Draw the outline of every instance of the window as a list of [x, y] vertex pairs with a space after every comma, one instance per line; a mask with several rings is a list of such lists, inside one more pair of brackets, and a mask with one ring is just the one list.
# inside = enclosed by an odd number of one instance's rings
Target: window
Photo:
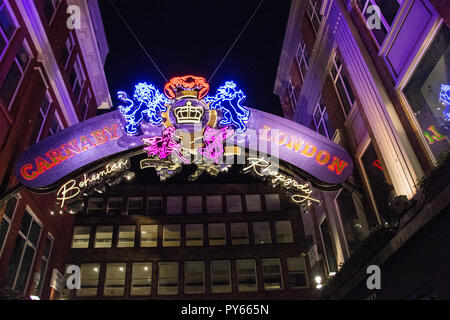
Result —
[[157, 295], [178, 295], [178, 262], [160, 262], [158, 265], [158, 282]]
[[258, 289], [256, 274], [256, 267], [255, 260], [251, 259], [246, 260], [236, 260], [237, 275], [238, 287], [238, 292], [248, 292], [257, 291]]
[[158, 231], [158, 226], [156, 225], [143, 225], [141, 226], [140, 245], [142, 247], [157, 247]]
[[81, 90], [86, 79], [82, 68], [80, 59], [77, 55], [77, 58], [69, 75], [69, 83], [72, 90], [74, 94], [75, 100], [76, 98], [77, 102], [80, 96]]
[[130, 293], [131, 296], [146, 296], [151, 295], [152, 277], [152, 262], [145, 262], [143, 263], [133, 263], [132, 268], [131, 286]]
[[128, 215], [143, 215], [144, 213], [144, 205], [143, 198], [141, 197], [130, 197], [132, 198], [128, 198], [128, 202], [127, 211]]
[[202, 213], [202, 197], [200, 196], [188, 196], [187, 199], [187, 213], [189, 214], [193, 214]]
[[247, 212], [260, 212], [261, 210], [261, 198], [259, 194], [254, 194], [250, 195], [245, 195], [247, 208]]
[[[368, 21], [367, 26], [380, 48], [383, 43], [387, 35], [391, 29], [392, 24], [403, 0], [393, 0], [389, 1], [379, 0], [357, 0], [356, 2], [358, 6], [361, 11], [362, 16], [364, 20]], [[371, 17], [375, 17], [379, 19], [379, 25], [371, 20], [375, 20]], [[378, 6], [380, 12], [378, 13], [376, 7], [374, 6]]]
[[133, 226], [119, 226], [119, 231], [118, 238], [117, 247], [121, 248], [128, 247], [134, 247], [135, 239], [135, 232], [136, 228], [133, 224]]
[[293, 258], [287, 258], [287, 266], [289, 277], [289, 281], [291, 289], [305, 288], [309, 286], [306, 271], [305, 257], [295, 257]]
[[43, 285], [44, 285], [47, 268], [53, 244], [53, 237], [49, 234], [47, 238], [47, 239], [42, 256], [39, 271], [39, 280], [38, 284], [36, 288], [36, 295], [40, 297], [42, 292]]
[[27, 286], [31, 268], [34, 262], [35, 254], [42, 228], [39, 222], [29, 213], [27, 208], [24, 214], [13, 251], [12, 252], [8, 268], [6, 282], [11, 289], [19, 292], [23, 292]]
[[60, 119], [58, 112], [55, 112], [53, 116], [50, 124], [49, 133], [51, 135], [53, 135], [62, 130], [62, 127]]
[[147, 214], [151, 216], [155, 215], [159, 215], [162, 214], [162, 197], [148, 197], [147, 202]]
[[320, 12], [322, 4], [322, 0], [309, 0], [308, 13], [309, 20], [311, 21], [314, 31], [316, 35], [319, 30], [321, 21], [321, 16]]
[[89, 246], [91, 227], [89, 226], [75, 226], [74, 229], [72, 243], [72, 248], [88, 248]]
[[87, 214], [90, 215], [97, 215], [102, 213], [103, 209], [103, 198], [89, 198], [88, 203]]
[[217, 245], [226, 245], [226, 233], [225, 224], [223, 223], [212, 223], [208, 225], [208, 230], [209, 244], [210, 246]]
[[87, 114], [90, 102], [92, 98], [92, 96], [91, 89], [88, 88], [85, 95], [84, 101], [85, 102], [81, 104], [81, 109], [80, 111], [81, 115], [81, 119], [84, 120], [87, 118]]
[[325, 250], [325, 256], [328, 269], [329, 272], [337, 272], [338, 270], [337, 265], [337, 261], [334, 249], [333, 241], [331, 236], [331, 232], [328, 225], [328, 221], [325, 217], [325, 219], [320, 225], [320, 231], [322, 238]]
[[0, 57], [3, 57], [4, 52], [16, 30], [17, 30], [17, 26], [15, 18], [9, 6], [7, 1], [1, 1], [0, 8]]
[[3, 248], [4, 243], [9, 230], [14, 213], [15, 212], [18, 201], [16, 197], [13, 197], [9, 199], [4, 203], [0, 204], [0, 216], [4, 216], [0, 222], [0, 255], [1, 255]]
[[211, 293], [228, 293], [232, 292], [231, 282], [231, 278], [230, 261], [210, 261], [211, 283]]
[[280, 202], [279, 194], [265, 194], [265, 198], [266, 208], [267, 211], [281, 211]]
[[292, 243], [293, 241], [293, 236], [292, 232], [291, 223], [290, 221], [276, 221], [275, 224], [276, 242], [279, 243]]
[[243, 222], [245, 223], [232, 223], [230, 224], [231, 230], [231, 236], [232, 244], [234, 245], [238, 245], [249, 244], [248, 232], [248, 228], [247, 223]]
[[288, 92], [289, 100], [291, 105], [292, 113], [294, 113], [296, 108], [297, 102], [297, 97], [295, 93], [295, 89], [293, 85], [291, 80], [289, 78], [288, 88]]
[[105, 280], [103, 296], [123, 296], [124, 294], [125, 283], [126, 269], [126, 263], [108, 263], [106, 266], [106, 273]]
[[198, 294], [205, 293], [205, 266], [203, 261], [196, 261], [194, 262], [185, 262], [185, 279], [184, 294]]
[[342, 63], [338, 54], [336, 53], [333, 59], [333, 62], [330, 70], [330, 74], [332, 78], [335, 88], [340, 100], [342, 107], [343, 107], [344, 115], [347, 116], [356, 104], [356, 99], [344, 70], [343, 71], [344, 67]]
[[263, 278], [264, 284], [264, 290], [272, 290], [283, 289], [283, 282], [281, 272], [281, 268], [280, 259], [262, 259]]
[[117, 216], [122, 215], [123, 203], [123, 198], [119, 197], [111, 197], [113, 198], [108, 198], [107, 209], [107, 215]]
[[220, 195], [209, 195], [206, 197], [207, 213], [221, 213], [223, 212], [222, 205], [222, 196]]
[[304, 39], [303, 38], [298, 47], [296, 55], [296, 61], [298, 65], [300, 72], [301, 77], [303, 81], [305, 80], [309, 62], [309, 56], [306, 47], [306, 43]]
[[416, 131], [422, 132], [422, 138], [423, 142], [427, 147], [436, 164], [443, 160], [450, 149], [450, 80], [449, 76], [450, 56], [450, 30], [444, 22], [439, 31], [424, 54], [408, 82], [403, 90], [404, 97], [408, 103], [411, 116], [414, 120]]
[[113, 226], [97, 226], [94, 247], [97, 248], [111, 248], [112, 244], [113, 230]]
[[75, 43], [72, 32], [70, 32], [70, 33], [67, 39], [66, 38], [65, 46], [63, 49], [60, 60], [61, 63], [64, 68], [66, 68], [71, 54], [75, 46]]
[[255, 244], [271, 244], [272, 242], [271, 238], [270, 227], [268, 222], [253, 222], [253, 226], [254, 238]]
[[187, 224], [186, 227], [186, 246], [202, 246], [203, 244], [203, 225], [201, 224]]
[[228, 195], [226, 196], [227, 206], [227, 212], [230, 213], [235, 213], [242, 212], [242, 200], [240, 195]]
[[81, 264], [80, 271], [81, 269], [81, 288], [78, 290], [76, 290], [76, 296], [96, 296], [98, 291], [98, 287], [100, 268], [100, 263], [90, 263], [88, 264]]
[[17, 91], [18, 87], [26, 68], [30, 62], [31, 56], [28, 46], [25, 41], [24, 41], [7, 73], [6, 77], [0, 87], [0, 104], [6, 109], [10, 110], [12, 103], [11, 103], [15, 94]]
[[175, 214], [181, 214], [182, 212], [182, 197], [180, 196], [170, 196], [168, 197], [167, 198], [167, 213], [168, 215]]
[[334, 134], [334, 130], [332, 126], [331, 125], [326, 108], [326, 106], [322, 103], [324, 102], [319, 102], [316, 107], [314, 111], [314, 115], [313, 117], [314, 121], [315, 129], [318, 133], [326, 137], [331, 140], [332, 139]]
[[180, 225], [164, 225], [163, 228], [163, 247], [179, 247], [180, 245]]
[[51, 22], [54, 15], [58, 6], [61, 1], [62, 0], [45, 0], [43, 7], [44, 14], [49, 24]]
[[31, 137], [29, 144], [31, 145], [37, 142], [43, 138], [43, 132], [45, 124], [45, 122], [47, 118], [51, 104], [52, 103], [48, 92], [46, 92], [40, 106], [38, 115], [32, 132]]

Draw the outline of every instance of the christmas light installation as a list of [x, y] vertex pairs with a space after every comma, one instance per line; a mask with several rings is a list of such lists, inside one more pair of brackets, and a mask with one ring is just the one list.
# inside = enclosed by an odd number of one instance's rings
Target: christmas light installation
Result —
[[119, 91], [117, 95], [118, 99], [122, 101], [125, 105], [120, 105], [118, 108], [126, 122], [125, 131], [130, 135], [134, 135], [138, 133], [140, 124], [144, 119], [152, 125], [158, 125], [162, 123], [163, 119], [160, 114], [168, 109], [164, 105], [167, 101], [163, 94], [158, 91], [152, 84], [148, 84], [144, 82], [136, 85], [133, 97], [136, 101], [136, 102], [128, 98], [127, 94], [123, 91]]
[[221, 125], [231, 125], [237, 127], [236, 132], [241, 133], [245, 132], [247, 129], [246, 123], [249, 119], [250, 115], [250, 111], [240, 104], [247, 98], [241, 90], [237, 90], [237, 85], [232, 81], [227, 81], [224, 86], [219, 87], [215, 96], [205, 98], [206, 101], [210, 102], [210, 109], [214, 110], [218, 109], [222, 111], [223, 118], [220, 122]]
[[195, 93], [195, 97], [199, 99], [203, 99], [209, 91], [209, 84], [207, 83], [205, 78], [191, 75], [186, 75], [188, 76], [176, 77], [172, 78], [164, 87], [164, 92], [169, 99], [176, 99], [176, 93], [180, 88], [184, 90], [190, 90], [194, 91], [198, 90], [198, 95]]
[[188, 163], [188, 160], [183, 157], [181, 153], [181, 145], [174, 141], [175, 127], [168, 127], [162, 131], [162, 135], [149, 138], [145, 138], [141, 140], [149, 147], [143, 149], [148, 152], [149, 155], [157, 156], [161, 159], [165, 159], [172, 154], [176, 155], [179, 159], [185, 163]]
[[441, 90], [439, 100], [442, 104], [446, 106], [446, 108], [443, 112], [443, 116], [445, 121], [450, 121], [450, 85], [446, 85], [442, 84], [441, 86]]
[[205, 157], [213, 161], [218, 164], [224, 153], [224, 149], [223, 145], [224, 141], [234, 133], [234, 130], [229, 130], [227, 126], [218, 130], [207, 126], [204, 132], [203, 139], [205, 144], [205, 148], [199, 148], [197, 151]]

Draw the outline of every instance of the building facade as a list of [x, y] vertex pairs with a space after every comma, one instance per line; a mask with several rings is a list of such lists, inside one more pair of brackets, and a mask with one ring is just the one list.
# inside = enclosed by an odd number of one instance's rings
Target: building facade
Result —
[[[309, 226], [305, 233], [315, 238], [310, 252], [318, 252], [310, 262], [313, 273], [321, 275], [328, 280], [322, 292], [324, 298], [382, 299], [417, 298], [450, 298], [448, 277], [432, 268], [448, 268], [448, 254], [442, 254], [437, 234], [434, 241], [425, 237], [425, 231], [445, 224], [449, 211], [448, 200], [449, 192], [447, 171], [450, 146], [448, 85], [449, 81], [449, 5], [446, 1], [410, 0], [379, 1], [375, 0], [306, 0], [292, 2], [274, 92], [279, 95], [285, 117], [304, 125], [344, 146], [352, 154], [355, 167], [352, 177], [336, 192], [322, 192], [323, 206], [314, 208], [303, 215]], [[369, 290], [366, 286], [366, 267], [373, 264], [381, 267], [384, 290]], [[428, 256], [420, 265], [412, 263], [413, 257], [405, 258], [407, 251], [416, 258], [421, 254]]]
[[63, 226], [71, 226], [72, 218], [60, 215], [51, 216], [49, 210], [54, 202], [54, 196], [33, 194], [18, 187], [13, 172], [13, 164], [22, 151], [39, 141], [65, 128], [96, 115], [98, 108], [110, 108], [111, 101], [103, 67], [108, 50], [97, 1], [27, 0], [6, 0], [0, 2], [0, 179], [1, 204], [0, 255], [0, 279], [3, 295], [27, 298], [31, 296], [50, 298], [50, 280], [53, 269], [64, 263], [65, 238], [70, 238]]

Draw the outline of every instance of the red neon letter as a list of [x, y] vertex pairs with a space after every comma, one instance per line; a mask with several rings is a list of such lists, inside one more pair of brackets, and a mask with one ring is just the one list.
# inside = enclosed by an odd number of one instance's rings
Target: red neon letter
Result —
[[99, 145], [107, 142], [108, 141], [108, 137], [105, 134], [104, 130], [100, 129], [91, 133], [92, 137], [93, 135], [96, 141], [96, 144]]
[[110, 135], [110, 139], [113, 140], [120, 138], [117, 135], [116, 131], [118, 127], [118, 125], [116, 124], [114, 124], [110, 127], [112, 128], [106, 127], [102, 128]]
[[38, 176], [38, 173], [35, 171], [34, 171], [30, 174], [26, 171], [33, 169], [33, 166], [30, 164], [25, 164], [21, 169], [20, 171], [23, 178], [24, 178], [27, 180], [32, 180]]
[[88, 149], [94, 148], [97, 145], [91, 142], [86, 136], [82, 136], [80, 139], [81, 147], [81, 151], [84, 151]]
[[336, 174], [339, 175], [341, 174], [343, 170], [348, 164], [348, 163], [343, 160], [341, 160], [336, 156], [333, 157], [333, 161], [328, 167], [328, 169], [332, 171], [336, 171]]
[[46, 153], [48, 159], [49, 157], [52, 162], [52, 163], [56, 165], [57, 164], [67, 159], [67, 157], [61, 155], [61, 150], [59, 149], [53, 149]]

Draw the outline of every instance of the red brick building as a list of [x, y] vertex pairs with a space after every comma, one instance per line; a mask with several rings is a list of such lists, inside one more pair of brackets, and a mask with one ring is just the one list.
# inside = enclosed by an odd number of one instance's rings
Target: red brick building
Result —
[[[71, 236], [65, 226], [71, 227], [71, 216], [51, 216], [49, 210], [54, 201], [53, 195], [39, 195], [15, 188], [17, 184], [11, 168], [19, 154], [29, 146], [62, 129], [96, 115], [98, 108], [108, 109], [112, 104], [103, 68], [108, 49], [97, 1], [25, 0], [6, 0], [0, 2], [0, 189], [2, 195], [0, 241], [0, 280], [3, 288], [10, 288], [20, 296], [27, 298], [32, 295], [47, 299], [50, 295], [50, 280], [53, 269], [64, 263], [61, 258], [67, 245], [65, 239]], [[68, 5], [75, 5], [72, 10], [68, 10]]]

